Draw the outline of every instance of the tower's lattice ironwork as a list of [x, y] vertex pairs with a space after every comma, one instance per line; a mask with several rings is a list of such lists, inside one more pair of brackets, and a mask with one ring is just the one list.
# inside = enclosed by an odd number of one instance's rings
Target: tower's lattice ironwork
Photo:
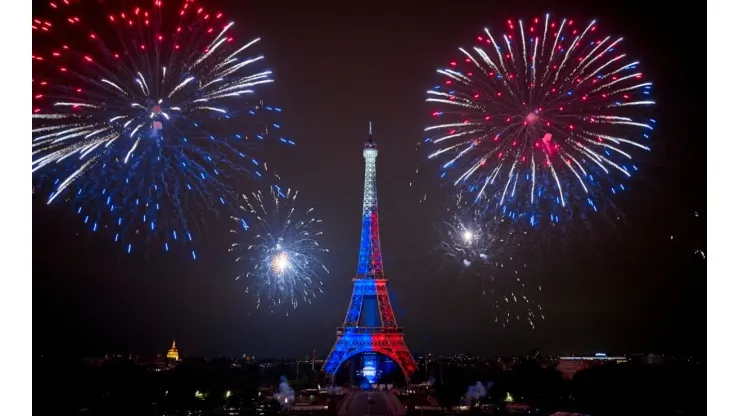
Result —
[[417, 365], [404, 341], [403, 330], [397, 324], [388, 293], [387, 281], [384, 275], [379, 236], [376, 176], [376, 160], [378, 152], [377, 147], [372, 137], [372, 124], [370, 124], [369, 137], [364, 146], [365, 172], [363, 204], [363, 216], [359, 259], [352, 296], [343, 326], [337, 328], [337, 340], [323, 367], [325, 373], [334, 375], [341, 364], [349, 358], [357, 354], [372, 352], [383, 354], [396, 362], [407, 378], [417, 370]]

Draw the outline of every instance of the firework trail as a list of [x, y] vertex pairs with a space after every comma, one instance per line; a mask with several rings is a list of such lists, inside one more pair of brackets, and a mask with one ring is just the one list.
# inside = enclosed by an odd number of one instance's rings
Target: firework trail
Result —
[[509, 222], [503, 216], [493, 221], [484, 215], [482, 207], [478, 204], [471, 204], [459, 193], [448, 211], [449, 219], [438, 229], [440, 240], [439, 249], [444, 255], [445, 262], [451, 262], [463, 279], [474, 278], [479, 280], [481, 293], [492, 302], [496, 323], [506, 327], [524, 321], [534, 329], [536, 320], [545, 319], [541, 306], [535, 299], [542, 290], [541, 286], [524, 282], [525, 276], [531, 273], [531, 268], [517, 257], [527, 245], [527, 233]]
[[[193, 0], [163, 2], [156, 0], [150, 9], [135, 7], [124, 9], [107, 8], [101, 2], [78, 0], [56, 0], [48, 4], [50, 18], [34, 18], [33, 115], [32, 171], [37, 179], [33, 194], [45, 196], [47, 203], [66, 201], [94, 232], [104, 228], [131, 253], [134, 242], [157, 243], [166, 251], [176, 242], [191, 242], [205, 211], [220, 211], [238, 199], [232, 188], [241, 180], [263, 176], [262, 164], [249, 151], [279, 125], [266, 122], [268, 114], [281, 111], [260, 101], [256, 92], [272, 82], [271, 71], [262, 68], [265, 59], [256, 52], [260, 39], [237, 40], [233, 33], [237, 25], [219, 12], [207, 11]], [[281, 138], [282, 142], [293, 146], [294, 142]]]
[[547, 15], [528, 22], [508, 20], [508, 32], [496, 35], [486, 29], [472, 48], [460, 48], [461, 60], [449, 62], [450, 67], [436, 71], [446, 80], [427, 92], [427, 100], [440, 108], [432, 113], [437, 122], [424, 130], [430, 135], [424, 143], [432, 147], [427, 158], [443, 160], [441, 177], [452, 176], [455, 184], [469, 193], [474, 201], [489, 200], [496, 214], [537, 225], [544, 221], [555, 224], [574, 216], [582, 217], [612, 205], [609, 196], [625, 190], [625, 182], [638, 171], [632, 152], [647, 152], [649, 135], [656, 120], [637, 116], [641, 110], [654, 104], [650, 97], [652, 83], [645, 82], [636, 62], [618, 50], [624, 40], [613, 36], [597, 36], [595, 21], [580, 29], [569, 19], [556, 20]]
[[230, 251], [237, 254], [236, 262], [241, 265], [244, 261], [254, 265], [249, 270], [245, 264], [236, 279], [245, 278], [247, 282], [246, 292], [255, 296], [258, 309], [264, 302], [272, 313], [281, 308], [286, 310], [286, 316], [290, 309], [296, 309], [300, 302], [311, 303], [322, 290], [323, 283], [321, 277], [329, 272], [319, 258], [329, 250], [321, 247], [317, 240], [323, 233], [317, 229], [322, 221], [312, 216], [313, 207], [304, 212], [296, 211], [296, 200], [298, 193], [289, 189], [285, 192], [276, 185], [272, 185], [268, 196], [258, 192], [242, 196], [244, 205], [240, 207], [243, 215], [239, 217], [231, 217], [239, 226], [231, 232], [238, 236], [238, 242], [232, 244]]

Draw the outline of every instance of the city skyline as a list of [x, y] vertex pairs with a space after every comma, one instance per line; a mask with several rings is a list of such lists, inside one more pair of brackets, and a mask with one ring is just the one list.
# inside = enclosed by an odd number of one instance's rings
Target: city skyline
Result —
[[[609, 360], [618, 359], [622, 360], [631, 358], [652, 356], [683, 360], [688, 359], [699, 363], [703, 358], [695, 355], [674, 355], [653, 351], [626, 352], [622, 351], [599, 352], [591, 351], [571, 351], [563, 353], [547, 354], [542, 354], [539, 350], [524, 351], [508, 355], [486, 354], [474, 354], [463, 351], [451, 353], [435, 353], [427, 351], [409, 351], [415, 361], [424, 360], [426, 356], [430, 360], [510, 360], [529, 359], [535, 351], [538, 356], [531, 359], [600, 359]], [[330, 354], [317, 354], [315, 350], [304, 352], [297, 352], [289, 355], [281, 356], [274, 355], [258, 356], [247, 350], [234, 355], [219, 354], [207, 356], [188, 354], [182, 354], [179, 349], [170, 345], [169, 349], [162, 347], [152, 352], [126, 351], [109, 351], [96, 355], [91, 355], [80, 357], [86, 359], [125, 358], [142, 359], [174, 359], [174, 361], [181, 361], [185, 359], [204, 359], [208, 360], [226, 358], [237, 361], [244, 360], [259, 362], [309, 362], [314, 361], [318, 366], [326, 361]], [[71, 358], [52, 354], [48, 356], [40, 353], [41, 358], [62, 359]], [[73, 355], [72, 358], [81, 358]]]
[[[315, 349], [327, 355], [345, 311], [358, 256], [362, 163], [358, 150], [366, 136], [367, 120], [373, 120], [374, 135], [381, 149], [378, 179], [386, 270], [391, 281], [391, 298], [410, 350], [441, 353], [466, 350], [506, 355], [538, 348], [544, 352], [627, 351], [690, 353], [702, 349], [703, 294], [705, 290], [706, 262], [693, 251], [706, 246], [706, 178], [686, 169], [687, 162], [703, 162], [693, 147], [681, 144], [702, 131], [697, 123], [680, 115], [698, 109], [693, 96], [679, 86], [690, 69], [674, 64], [681, 52], [677, 42], [667, 42], [666, 23], [648, 11], [638, 15], [616, 10], [616, 6], [568, 6], [548, 11], [582, 20], [596, 17], [614, 33], [625, 36], [631, 55], [638, 56], [655, 82], [659, 105], [656, 145], [634, 190], [619, 199], [628, 220], [615, 227], [597, 223], [587, 239], [566, 242], [564, 247], [542, 247], [532, 258], [533, 274], [543, 289], [545, 318], [534, 330], [526, 326], [502, 328], [491, 320], [491, 305], [480, 293], [474, 280], [461, 278], [459, 270], [436, 264], [434, 224], [442, 221], [441, 203], [450, 190], [440, 190], [433, 173], [423, 177], [419, 188], [407, 186], [422, 155], [414, 151], [428, 118], [422, 95], [438, 67], [484, 26], [501, 27], [506, 18], [535, 16], [545, 12], [514, 7], [504, 13], [479, 5], [480, 18], [469, 10], [419, 10], [412, 20], [405, 10], [388, 16], [380, 6], [349, 14], [346, 20], [336, 21], [321, 16], [332, 8], [279, 10], [278, 6], [261, 5], [228, 12], [264, 37], [267, 55], [276, 73], [275, 99], [284, 104], [285, 130], [299, 143], [294, 151], [275, 152], [269, 157], [288, 184], [298, 189], [325, 221], [330, 277], [326, 280], [324, 293], [311, 305], [302, 305], [288, 316], [256, 311], [242, 284], [234, 281], [236, 266], [226, 251], [228, 223], [224, 218], [212, 220], [197, 262], [179, 254], [145, 253], [130, 256], [82, 227], [74, 216], [34, 200], [34, 308], [41, 334], [33, 349], [88, 355], [113, 350], [146, 351], [178, 339], [178, 348], [197, 356], [238, 355], [245, 352], [261, 356], [288, 356]], [[447, 26], [430, 28], [424, 22], [438, 20], [450, 13], [455, 16]], [[425, 207], [418, 202], [426, 190], [430, 201]], [[388, 32], [373, 26], [382, 21], [391, 28]]]

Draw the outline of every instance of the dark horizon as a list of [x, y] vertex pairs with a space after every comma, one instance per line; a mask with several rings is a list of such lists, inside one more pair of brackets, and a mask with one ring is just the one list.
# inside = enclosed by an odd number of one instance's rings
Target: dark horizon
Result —
[[[174, 337], [183, 356], [230, 356], [285, 357], [308, 354], [327, 355], [346, 312], [359, 250], [363, 171], [362, 148], [370, 119], [379, 151], [378, 170], [380, 233], [386, 273], [390, 279], [395, 312], [411, 351], [438, 354], [468, 352], [475, 355], [517, 356], [537, 348], [545, 355], [597, 352], [617, 353], [652, 352], [703, 356], [706, 346], [706, 261], [694, 254], [695, 248], [706, 249], [706, 145], [691, 142], [706, 137], [701, 120], [686, 115], [704, 111], [706, 97], [685, 79], [695, 76], [693, 68], [683, 63], [686, 48], [677, 36], [676, 17], [665, 19], [660, 11], [622, 3], [611, 5], [570, 2], [555, 7], [519, 6], [504, 7], [447, 1], [434, 8], [406, 10], [389, 2], [368, 2], [356, 8], [274, 2], [241, 7], [218, 3], [246, 33], [263, 37], [263, 52], [277, 78], [271, 94], [283, 110], [285, 135], [297, 141], [297, 147], [269, 153], [264, 158], [280, 172], [284, 182], [300, 191], [303, 205], [313, 206], [324, 223], [327, 268], [331, 271], [322, 294], [312, 306], [303, 304], [288, 316], [256, 311], [241, 281], [234, 281], [236, 267], [227, 250], [230, 243], [227, 218], [213, 218], [210, 230], [201, 236], [197, 262], [180, 252], [128, 255], [104, 233], [93, 234], [63, 205], [52, 208], [33, 198], [33, 249], [34, 354], [92, 356], [114, 351], [152, 356], [166, 351]], [[502, 29], [507, 18], [526, 18], [547, 13], [580, 21], [596, 18], [607, 33], [625, 36], [624, 52], [641, 63], [648, 78], [654, 82], [658, 124], [651, 153], [646, 156], [632, 191], [614, 199], [624, 211], [629, 224], [595, 228], [589, 238], [533, 249], [536, 281], [544, 288], [541, 301], [547, 318], [532, 329], [525, 325], [502, 328], [493, 324], [489, 304], [473, 281], [461, 279], [455, 270], [439, 267], [434, 255], [434, 225], [442, 220], [442, 205], [419, 204], [419, 195], [428, 191], [431, 201], [440, 201], [449, 194], [449, 188], [439, 190], [437, 174], [422, 176], [420, 188], [408, 188], [421, 156], [414, 150], [430, 117], [423, 92], [437, 81], [433, 71], [456, 55], [457, 47], [470, 44], [481, 28]], [[695, 18], [693, 9], [676, 10], [683, 19]]]

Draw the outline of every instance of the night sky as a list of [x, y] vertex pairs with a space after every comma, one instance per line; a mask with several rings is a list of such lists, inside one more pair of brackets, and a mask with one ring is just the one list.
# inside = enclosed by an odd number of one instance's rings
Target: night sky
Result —
[[[684, 21], [704, 19], [698, 10], [671, 9], [672, 17], [628, 1], [595, 6], [596, 1], [545, 8], [534, 3], [441, 1], [414, 8], [387, 1], [344, 2], [340, 8], [324, 2], [273, 1], [222, 8], [239, 23], [241, 34], [262, 36], [261, 53], [265, 54], [277, 79], [270, 96], [284, 109], [282, 123], [285, 136], [295, 139], [299, 146], [265, 155], [287, 184], [301, 191], [302, 204], [314, 206], [325, 227], [324, 245], [331, 250], [325, 262], [332, 274], [325, 280], [325, 293], [312, 305], [303, 305], [289, 316], [254, 311], [254, 302], [243, 293], [244, 283], [234, 280], [236, 267], [227, 249], [231, 242], [226, 218], [212, 218], [210, 232], [200, 237], [197, 262], [180, 252], [128, 255], [105, 234], [92, 234], [61, 205], [53, 210], [35, 199], [33, 215], [33, 263], [34, 353], [92, 355], [123, 351], [148, 355], [165, 351], [174, 337], [183, 355], [226, 355], [255, 354], [259, 357], [329, 352], [348, 305], [359, 248], [363, 173], [362, 144], [367, 136], [367, 122], [372, 119], [379, 150], [378, 175], [381, 238], [386, 274], [391, 280], [397, 318], [406, 329], [406, 340], [411, 351], [439, 353], [519, 354], [538, 347], [543, 353], [652, 352], [701, 353], [705, 337], [706, 263], [693, 250], [706, 248], [706, 151], [703, 115], [705, 108], [704, 82], [687, 62], [694, 54], [700, 68], [704, 52], [687, 47]], [[507, 18], [529, 18], [546, 13], [583, 22], [597, 17], [601, 32], [625, 36], [624, 52], [640, 61], [648, 79], [654, 81], [658, 123], [653, 150], [643, 162], [633, 191], [618, 198], [627, 219], [614, 227], [596, 227], [588, 239], [554, 243], [535, 249], [536, 282], [544, 288], [541, 300], [547, 317], [533, 330], [524, 325], [506, 328], [494, 325], [489, 305], [472, 282], [434, 264], [435, 224], [442, 220], [441, 199], [449, 194], [449, 188], [440, 189], [431, 165], [413, 188], [408, 188], [422, 155], [414, 150], [433, 109], [424, 103], [424, 91], [439, 80], [434, 71], [459, 54], [456, 47], [470, 45], [484, 27], [500, 33]], [[419, 196], [429, 191], [431, 203], [419, 204]]]

